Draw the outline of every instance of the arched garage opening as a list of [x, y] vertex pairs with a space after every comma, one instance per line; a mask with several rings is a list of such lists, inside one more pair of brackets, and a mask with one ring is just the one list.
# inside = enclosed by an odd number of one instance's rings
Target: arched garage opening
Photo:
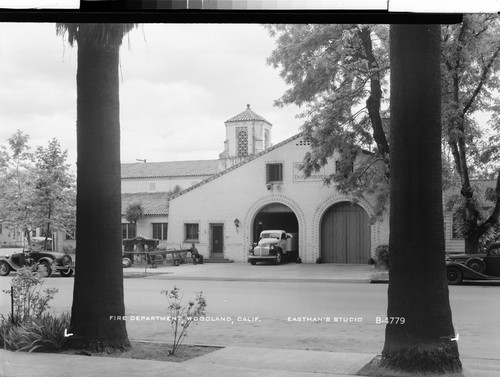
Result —
[[261, 230], [284, 230], [288, 233], [299, 233], [298, 221], [296, 216], [292, 209], [285, 205], [280, 203], [272, 203], [265, 206], [259, 211], [255, 217], [253, 225], [253, 242], [257, 242], [259, 239], [259, 234]]
[[366, 264], [371, 256], [371, 228], [368, 213], [360, 206], [350, 202], [340, 202], [332, 206], [324, 213], [321, 223], [321, 257], [323, 262], [330, 263], [343, 263]]

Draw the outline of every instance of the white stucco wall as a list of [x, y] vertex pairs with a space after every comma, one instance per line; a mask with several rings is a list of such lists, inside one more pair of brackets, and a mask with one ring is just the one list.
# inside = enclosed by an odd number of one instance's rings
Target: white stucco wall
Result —
[[178, 185], [185, 189], [209, 177], [210, 175], [204, 176], [171, 177], [145, 178], [122, 178], [121, 183], [121, 193], [155, 192], [166, 192], [174, 189], [175, 186]]
[[[198, 249], [205, 257], [209, 257], [209, 235], [210, 223], [224, 223], [224, 257], [242, 262], [246, 261], [248, 248], [252, 241], [252, 227], [255, 216], [266, 205], [272, 203], [282, 203], [291, 208], [297, 217], [299, 228], [299, 254], [304, 262], [314, 262], [320, 254], [320, 236], [319, 231], [323, 214], [333, 204], [352, 199], [337, 192], [333, 186], [324, 186], [321, 174], [328, 174], [335, 164], [331, 163], [312, 179], [305, 179], [294, 165], [301, 162], [309, 146], [299, 137], [269, 150], [256, 158], [184, 193], [170, 201], [169, 216], [169, 245], [177, 246], [185, 241], [184, 223], [199, 223], [199, 240]], [[376, 245], [388, 242], [388, 225], [385, 221], [376, 223], [371, 226], [371, 242], [372, 256]], [[266, 182], [266, 167], [267, 163], [283, 163], [283, 182], [268, 189]], [[372, 207], [368, 201], [361, 201], [357, 203], [371, 216], [373, 212]], [[234, 223], [235, 219], [239, 219], [239, 228]]]

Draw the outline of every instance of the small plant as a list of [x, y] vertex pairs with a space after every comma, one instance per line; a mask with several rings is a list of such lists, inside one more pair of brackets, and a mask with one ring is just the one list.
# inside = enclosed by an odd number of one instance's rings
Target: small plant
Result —
[[0, 346], [5, 349], [16, 351], [37, 352], [59, 352], [62, 348], [65, 342], [64, 331], [70, 326], [70, 316], [67, 312], [59, 316], [53, 316], [46, 312], [43, 316], [27, 321], [18, 324], [14, 324], [2, 316], [0, 323]]
[[23, 267], [17, 271], [17, 275], [11, 280], [11, 290], [4, 290], [4, 293], [11, 295], [12, 303], [12, 310], [9, 317], [10, 321], [16, 325], [27, 321], [32, 318], [40, 317], [49, 307], [49, 302], [59, 290], [55, 288], [42, 290], [44, 279], [39, 273], [33, 273], [29, 267]]
[[375, 255], [376, 265], [377, 267], [387, 269], [389, 265], [389, 246], [387, 245], [378, 245], [375, 251]]
[[197, 323], [199, 317], [205, 316], [206, 301], [201, 292], [198, 292], [194, 301], [190, 300], [187, 305], [182, 306], [182, 298], [179, 288], [175, 287], [171, 290], [162, 291], [161, 293], [166, 295], [169, 306], [168, 307], [168, 319], [170, 322], [173, 332], [173, 343], [172, 348], [169, 352], [170, 355], [175, 355], [176, 351], [182, 343], [184, 339], [187, 335], [188, 329], [193, 322]]
[[11, 350], [21, 351], [56, 352], [60, 351], [64, 343], [64, 333], [70, 324], [70, 316], [66, 313], [59, 316], [54, 316], [46, 312], [49, 307], [49, 302], [53, 298], [58, 289], [46, 289], [42, 291], [44, 279], [40, 274], [32, 272], [30, 268], [21, 268], [11, 282], [11, 289], [3, 292], [11, 296], [11, 312], [6, 319], [2, 314], [0, 320], [0, 347]]

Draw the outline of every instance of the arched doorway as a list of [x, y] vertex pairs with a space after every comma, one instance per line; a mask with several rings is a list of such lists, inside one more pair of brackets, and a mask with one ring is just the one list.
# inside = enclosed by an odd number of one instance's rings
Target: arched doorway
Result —
[[321, 223], [321, 257], [323, 262], [330, 263], [353, 263], [366, 264], [371, 256], [371, 228], [368, 213], [360, 206], [350, 202], [340, 202], [330, 207], [324, 214]]
[[262, 230], [284, 230], [288, 233], [298, 233], [298, 221], [295, 214], [291, 208], [281, 203], [272, 203], [265, 206], [256, 214], [253, 225], [253, 242], [257, 242], [259, 238], [259, 232]]

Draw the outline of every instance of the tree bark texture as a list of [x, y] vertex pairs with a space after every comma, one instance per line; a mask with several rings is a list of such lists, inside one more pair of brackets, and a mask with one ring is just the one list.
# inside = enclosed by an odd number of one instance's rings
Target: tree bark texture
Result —
[[[391, 165], [390, 238], [389, 243], [390, 251], [388, 301], [388, 319], [381, 365], [390, 369], [411, 372], [426, 372], [431, 373], [460, 372], [462, 368], [456, 341], [451, 340], [455, 335], [449, 301], [448, 287], [445, 275], [445, 253], [442, 196], [441, 146], [440, 31], [440, 25], [392, 25], [390, 46], [391, 78], [391, 146], [390, 155]], [[397, 321], [392, 318], [404, 318], [404, 325]]]
[[368, 64], [368, 69], [373, 70], [370, 74], [370, 95], [366, 101], [366, 105], [372, 125], [373, 133], [373, 137], [377, 145], [378, 153], [385, 158], [389, 151], [389, 147], [383, 128], [380, 112], [382, 97], [382, 92], [380, 78], [380, 68], [373, 53], [373, 47], [369, 27], [363, 27], [360, 32], [360, 39], [363, 46]]
[[100, 349], [113, 348], [125, 348], [130, 347], [125, 322], [111, 319], [113, 315], [123, 317], [125, 313], [123, 284], [121, 233], [121, 185], [120, 152], [119, 91], [119, 74], [118, 76], [120, 40], [115, 43], [102, 46], [78, 40], [77, 101], [77, 238], [76, 270], [71, 321], [72, 343], [81, 347], [88, 347]]

